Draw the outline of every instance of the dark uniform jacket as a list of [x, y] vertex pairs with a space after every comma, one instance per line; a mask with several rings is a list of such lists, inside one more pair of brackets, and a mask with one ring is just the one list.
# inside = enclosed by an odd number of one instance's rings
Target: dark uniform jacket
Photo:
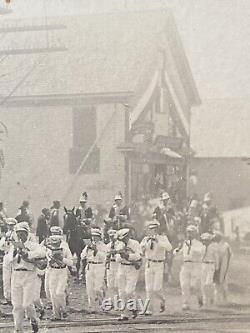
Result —
[[44, 214], [41, 214], [38, 218], [36, 233], [36, 237], [37, 235], [39, 239], [39, 243], [40, 243], [46, 238], [49, 236], [49, 226], [46, 218]]

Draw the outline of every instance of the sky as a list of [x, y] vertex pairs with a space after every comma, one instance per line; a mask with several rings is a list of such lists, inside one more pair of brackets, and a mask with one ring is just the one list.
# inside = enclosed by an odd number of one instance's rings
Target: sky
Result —
[[16, 18], [43, 16], [54, 16], [84, 14], [91, 12], [116, 10], [137, 9], [146, 9], [161, 7], [171, 8], [174, 14], [176, 21], [199, 93], [202, 99], [222, 99], [226, 98], [237, 99], [246, 99], [250, 97], [250, 64], [249, 60], [250, 48], [250, 0], [126, 0], [30, 0], [12, 0], [11, 5], [12, 13], [7, 15], [0, 16], [0, 20]]

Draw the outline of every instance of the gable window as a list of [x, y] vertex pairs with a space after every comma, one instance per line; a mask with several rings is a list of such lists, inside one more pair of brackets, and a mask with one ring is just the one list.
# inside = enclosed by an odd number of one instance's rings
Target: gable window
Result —
[[[86, 156], [93, 145], [96, 139], [97, 133], [97, 120], [96, 109], [93, 107], [77, 107], [72, 110], [72, 122], [73, 146], [70, 150], [69, 155], [69, 165], [70, 173], [75, 173], [78, 169]], [[94, 147], [88, 158], [86, 162], [83, 166], [80, 172], [81, 174], [88, 173], [95, 173], [99, 172], [100, 166], [100, 151], [98, 147]]]

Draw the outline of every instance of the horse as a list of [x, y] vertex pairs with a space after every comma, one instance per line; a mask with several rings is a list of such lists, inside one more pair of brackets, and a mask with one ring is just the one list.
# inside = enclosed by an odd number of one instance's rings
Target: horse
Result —
[[63, 231], [66, 236], [66, 240], [69, 246], [70, 250], [73, 256], [75, 254], [77, 257], [76, 270], [77, 268], [77, 280], [79, 280], [79, 273], [81, 265], [81, 253], [84, 248], [86, 244], [85, 245], [84, 239], [90, 238], [90, 236], [88, 232], [81, 223], [79, 218], [76, 216], [75, 211], [75, 207], [72, 209], [68, 209], [64, 207], [65, 212], [64, 217], [64, 224]]

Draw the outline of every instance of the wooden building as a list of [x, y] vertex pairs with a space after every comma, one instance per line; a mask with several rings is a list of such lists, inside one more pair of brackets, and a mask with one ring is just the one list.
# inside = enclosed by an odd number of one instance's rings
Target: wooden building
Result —
[[[58, 31], [32, 31], [9, 33], [5, 38], [5, 48], [31, 48], [40, 43], [41, 48], [52, 44], [54, 40], [63, 44], [67, 50], [60, 52], [17, 54], [4, 60], [1, 70], [0, 84], [1, 94], [5, 96], [12, 92], [10, 97], [2, 105], [0, 115], [9, 130], [9, 138], [5, 151], [6, 162], [1, 181], [1, 196], [12, 211], [22, 199], [30, 199], [34, 211], [38, 212], [44, 206], [48, 206], [52, 200], [58, 199], [69, 205], [76, 204], [81, 190], [89, 191], [90, 203], [111, 204], [115, 193], [121, 191], [129, 202], [140, 199], [142, 195], [158, 195], [161, 188], [167, 189], [175, 196], [179, 193], [185, 193], [187, 166], [190, 154], [190, 109], [200, 103], [199, 97], [183, 47], [173, 17], [169, 11], [125, 12], [50, 19], [49, 23], [66, 25], [65, 29]], [[40, 24], [36, 21], [8, 22], [8, 24]], [[12, 91], [17, 82], [21, 81], [28, 71], [30, 73], [17, 88]]]

